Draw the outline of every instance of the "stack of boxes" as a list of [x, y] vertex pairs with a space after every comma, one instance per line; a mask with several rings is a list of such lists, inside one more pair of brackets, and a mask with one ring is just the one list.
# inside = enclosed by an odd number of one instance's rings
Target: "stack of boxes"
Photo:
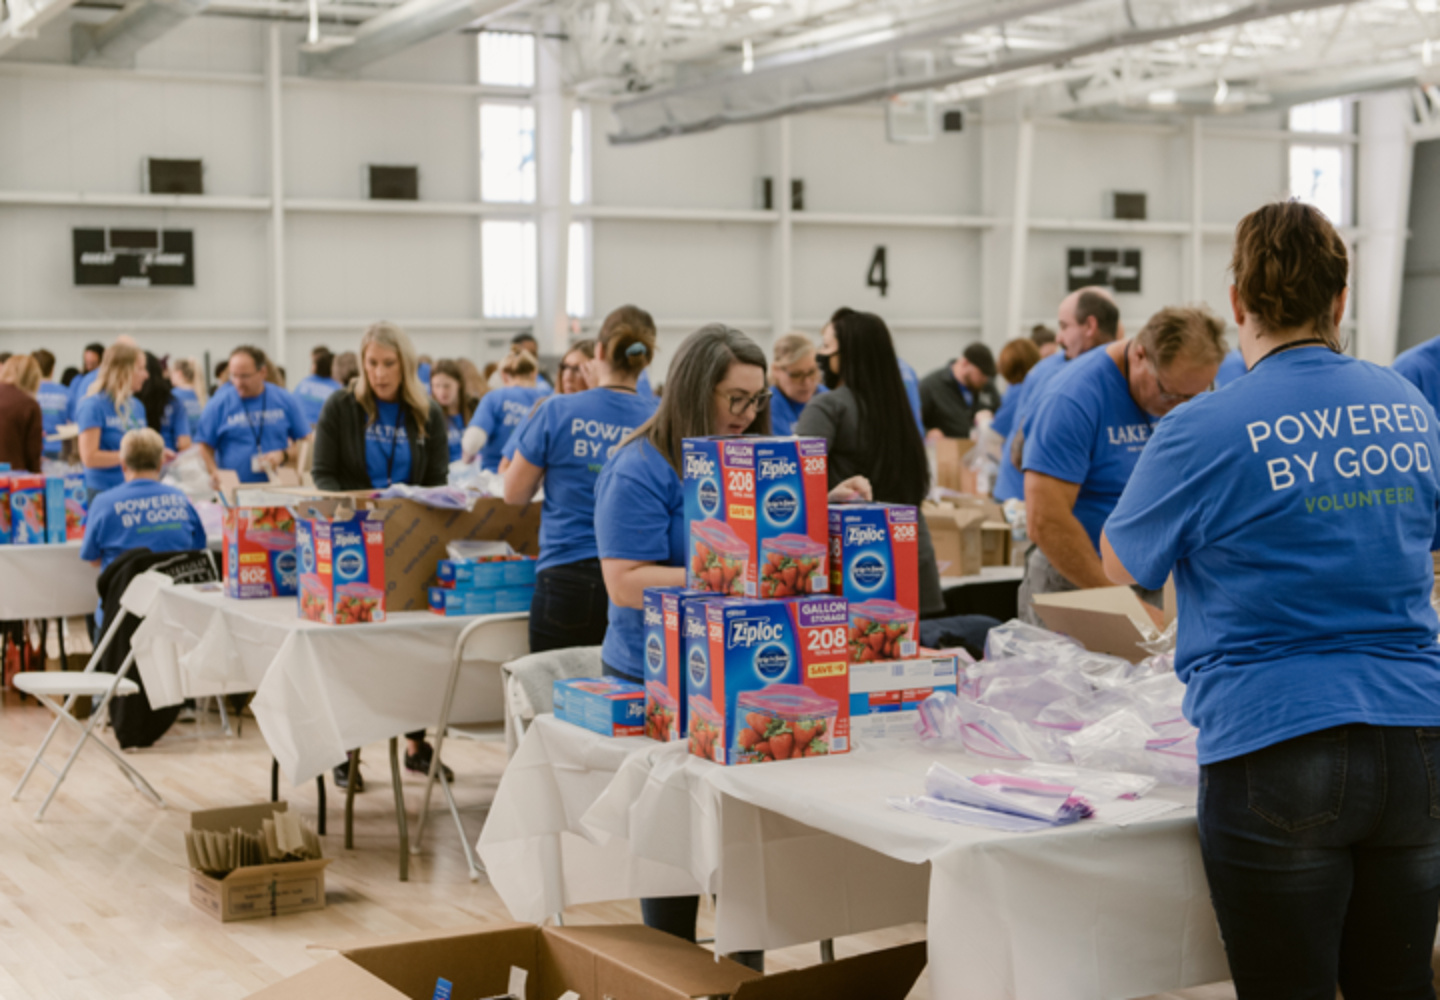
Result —
[[430, 611], [441, 615], [473, 615], [528, 611], [531, 605], [536, 577], [536, 559], [527, 556], [508, 554], [462, 560], [442, 559], [437, 566], [436, 585], [428, 589]]
[[87, 496], [82, 475], [45, 475], [12, 472], [0, 469], [0, 544], [30, 545], [59, 544], [83, 540], [87, 508]]

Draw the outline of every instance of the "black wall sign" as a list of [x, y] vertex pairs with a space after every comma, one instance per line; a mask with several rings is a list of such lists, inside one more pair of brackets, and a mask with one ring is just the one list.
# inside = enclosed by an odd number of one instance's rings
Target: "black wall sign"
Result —
[[78, 286], [107, 286], [130, 287], [174, 286], [194, 287], [193, 231], [187, 230], [125, 229], [73, 229], [74, 284]]

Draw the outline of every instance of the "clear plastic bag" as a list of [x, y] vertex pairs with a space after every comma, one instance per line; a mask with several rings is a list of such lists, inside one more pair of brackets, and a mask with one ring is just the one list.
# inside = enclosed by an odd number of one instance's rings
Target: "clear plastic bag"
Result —
[[215, 491], [212, 479], [199, 447], [192, 447], [180, 453], [165, 468], [162, 475], [162, 482], [180, 489], [192, 498], [209, 498], [214, 496]]
[[460, 562], [477, 561], [487, 559], [508, 559], [515, 555], [511, 546], [506, 541], [457, 539], [447, 543], [447, 557], [453, 561]]

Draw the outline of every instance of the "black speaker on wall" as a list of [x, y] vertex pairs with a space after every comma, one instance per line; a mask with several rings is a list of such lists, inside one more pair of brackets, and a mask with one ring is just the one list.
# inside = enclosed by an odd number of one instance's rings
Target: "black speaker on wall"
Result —
[[418, 200], [418, 166], [395, 166], [369, 165], [369, 197], [373, 200]]
[[147, 193], [160, 194], [203, 195], [203, 161], [198, 159], [191, 160], [148, 158], [146, 168]]

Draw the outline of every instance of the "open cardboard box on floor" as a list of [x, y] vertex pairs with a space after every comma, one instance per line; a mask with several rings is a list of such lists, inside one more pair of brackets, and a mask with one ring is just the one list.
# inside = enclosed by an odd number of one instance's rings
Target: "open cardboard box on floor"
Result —
[[340, 949], [337, 956], [252, 995], [252, 1000], [313, 1000], [317, 997], [343, 997], [349, 1000], [432, 1000], [439, 977], [451, 981], [454, 1000], [475, 1000], [506, 995], [513, 987], [521, 1000], [557, 1000], [568, 990], [585, 1000], [687, 1000], [704, 997], [762, 1000], [862, 997], [866, 1000], [903, 1000], [926, 965], [924, 942], [879, 951], [818, 966], [766, 976], [675, 937], [637, 925], [542, 927], [520, 924], [495, 924], [432, 934], [389, 939]]
[[[1129, 587], [1117, 586], [1038, 595], [1032, 597], [1036, 613], [1048, 628], [1071, 637], [1093, 652], [1109, 654], [1138, 663], [1152, 655], [1139, 644], [1149, 640], [1155, 629], [1154, 623], [1139, 597]], [[1173, 591], [1167, 591], [1166, 623], [1173, 618]]]
[[[240, 867], [220, 880], [195, 869], [189, 869], [191, 903], [222, 922], [316, 910], [325, 907], [325, 869], [331, 859], [320, 859]], [[235, 828], [251, 833], [260, 833], [262, 821], [277, 813], [287, 811], [288, 804], [284, 801], [191, 812], [191, 829], [225, 833]]]
[[500, 498], [481, 498], [470, 511], [431, 508], [409, 499], [372, 499], [369, 491], [346, 493], [296, 488], [269, 490], [267, 495], [280, 495], [301, 512], [314, 507], [327, 517], [343, 505], [376, 511], [384, 521], [386, 611], [429, 610], [428, 589], [433, 583], [438, 561], [446, 557], [446, 544], [455, 540], [491, 540], [508, 542], [517, 554], [537, 555], [541, 505], [535, 502], [522, 507], [509, 506]]

